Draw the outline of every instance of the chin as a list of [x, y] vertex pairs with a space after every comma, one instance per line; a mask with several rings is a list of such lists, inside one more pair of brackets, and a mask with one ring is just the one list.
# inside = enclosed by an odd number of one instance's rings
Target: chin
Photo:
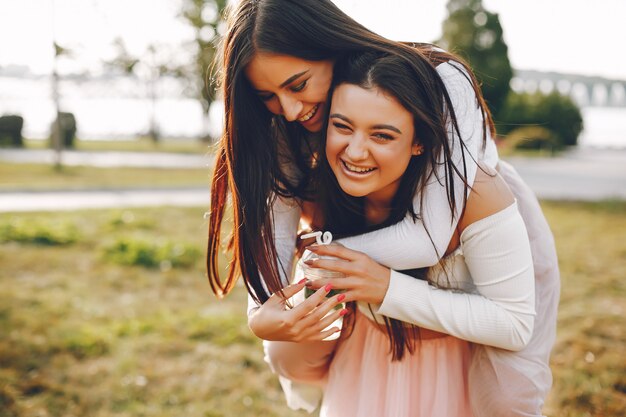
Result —
[[340, 184], [339, 182], [340, 187], [344, 193], [352, 197], [364, 197], [368, 195], [370, 193], [369, 190], [363, 190], [363, 189], [359, 187], [355, 187], [347, 185], [348, 186], [343, 186], [340, 181]]
[[321, 131], [323, 126], [321, 123], [318, 127], [317, 125], [313, 126], [306, 126], [308, 125], [301, 124], [303, 128], [312, 133], [317, 133]]

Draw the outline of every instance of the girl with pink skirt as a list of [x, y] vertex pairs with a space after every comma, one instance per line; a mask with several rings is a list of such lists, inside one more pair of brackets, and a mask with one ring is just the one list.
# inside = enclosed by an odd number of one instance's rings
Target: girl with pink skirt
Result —
[[[298, 225], [309, 204], [319, 202], [318, 194], [327, 183], [319, 179], [315, 164], [319, 159], [329, 102], [328, 96], [334, 64], [352, 52], [378, 51], [398, 56], [404, 62], [411, 62], [421, 101], [410, 104], [420, 108], [415, 128], [417, 138], [432, 140], [432, 146], [424, 146], [422, 181], [408, 194], [413, 200], [406, 215], [391, 216], [365, 234], [339, 240], [347, 247], [369, 254], [368, 259], [395, 270], [382, 272], [374, 264], [367, 264], [388, 279], [387, 303], [382, 303], [381, 316], [434, 329], [474, 343], [467, 376], [471, 407], [475, 416], [538, 416], [552, 380], [547, 360], [554, 340], [559, 281], [552, 236], [534, 196], [510, 167], [499, 161], [493, 140], [493, 125], [471, 72], [455, 57], [430, 45], [394, 43], [365, 29], [326, 0], [241, 0], [231, 12], [221, 54], [223, 71], [222, 88], [226, 113], [225, 133], [218, 147], [212, 190], [207, 264], [211, 286], [218, 296], [228, 294], [241, 274], [250, 294], [249, 325], [255, 334], [266, 341], [268, 360], [287, 388], [298, 385], [297, 381], [312, 381], [335, 351], [337, 342], [320, 342], [334, 332], [326, 327], [346, 312], [342, 308], [327, 315], [340, 301], [336, 295], [325, 301], [325, 288], [291, 309], [285, 300], [303, 289], [304, 283], [289, 285]], [[456, 315], [446, 321], [434, 320], [423, 297], [434, 297], [426, 281], [405, 277], [396, 271], [430, 267], [439, 263], [455, 233], [479, 169], [476, 161], [498, 170], [512, 190], [525, 223], [533, 252], [536, 320], [529, 343], [521, 320], [501, 323], [506, 340], [483, 334], [484, 326], [458, 325]], [[217, 266], [222, 219], [228, 207], [232, 207], [235, 234], [231, 247], [235, 258], [226, 281], [221, 280]], [[481, 287], [477, 293], [465, 292], [466, 298], [489, 300], [494, 306], [515, 316], [514, 300], [486, 294]], [[356, 300], [376, 305], [358, 289], [346, 289], [344, 302]], [[400, 303], [397, 295], [410, 294], [412, 303]], [[444, 294], [457, 295], [463, 291], [443, 290]], [[288, 349], [295, 355], [275, 355]], [[292, 405], [297, 396], [289, 395]]]
[[[345, 290], [336, 298], [340, 301], [356, 301], [355, 315], [344, 318], [346, 324], [336, 348], [320, 364], [316, 377], [324, 389], [321, 416], [471, 416], [468, 379], [471, 354], [469, 341], [515, 350], [522, 349], [530, 340], [534, 323], [534, 291], [532, 262], [527, 234], [513, 196], [500, 176], [486, 167], [481, 167], [454, 235], [442, 260], [437, 266], [408, 275], [389, 270], [365, 255], [341, 246], [313, 246], [308, 249], [319, 256], [305, 264], [344, 273], [342, 278], [310, 280], [305, 285]], [[331, 108], [324, 155], [319, 162], [319, 178], [327, 183], [318, 203], [325, 216], [318, 225], [341, 235], [358, 233], [404, 215], [411, 208], [411, 197], [427, 171], [423, 157], [436, 145], [427, 135], [421, 136], [415, 127], [420, 123], [419, 107], [411, 104], [420, 101], [412, 67], [393, 54], [368, 53], [336, 62]]]

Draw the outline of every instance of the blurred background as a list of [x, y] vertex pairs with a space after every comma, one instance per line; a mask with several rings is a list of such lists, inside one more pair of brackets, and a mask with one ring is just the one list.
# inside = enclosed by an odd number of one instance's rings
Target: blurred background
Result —
[[[226, 1], [162, 0], [5, 0], [0, 6], [0, 114], [23, 117], [22, 135], [27, 139], [44, 140], [49, 138], [51, 125], [59, 112], [72, 114], [79, 140], [126, 139], [142, 136], [177, 138], [215, 138], [221, 130], [221, 111], [219, 103], [212, 107], [216, 94], [202, 81], [213, 56], [213, 41], [224, 29], [219, 17]], [[626, 15], [626, 3], [618, 0], [603, 0], [598, 2], [553, 0], [546, 2], [532, 0], [525, 3], [488, 1], [393, 1], [389, 2], [338, 0], [336, 4], [368, 27], [394, 40], [435, 42], [446, 48], [459, 52], [471, 62], [483, 82], [486, 96], [499, 121], [501, 134], [509, 133], [516, 124], [536, 122], [547, 127], [567, 145], [626, 148], [626, 57], [619, 51], [618, 40], [626, 37], [621, 19]], [[518, 111], [530, 101], [552, 108], [553, 118], [565, 117], [568, 100], [520, 96], [524, 94], [548, 96], [555, 93], [569, 98], [580, 111], [583, 123], [566, 134], [544, 112]]]
[[[215, 91], [213, 60], [216, 42], [224, 30], [222, 15], [227, 0], [1, 0], [0, 5], [0, 416], [307, 416], [287, 409], [276, 378], [263, 361], [261, 343], [248, 330], [245, 319], [245, 291], [241, 286], [224, 300], [214, 298], [203, 272], [212, 147], [222, 128], [222, 105]], [[524, 2], [485, 0], [335, 0], [338, 6], [367, 27], [393, 40], [435, 43], [460, 55], [472, 65], [496, 121], [500, 155], [514, 166], [539, 197], [556, 239], [562, 275], [559, 332], [552, 359], [555, 382], [543, 413], [549, 416], [616, 416], [626, 414], [626, 283], [626, 56], [621, 45], [626, 36], [626, 2], [619, 0], [528, 0]]]

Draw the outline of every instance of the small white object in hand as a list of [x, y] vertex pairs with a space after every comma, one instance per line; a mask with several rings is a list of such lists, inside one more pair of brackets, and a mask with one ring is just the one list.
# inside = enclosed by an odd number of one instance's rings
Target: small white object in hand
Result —
[[331, 243], [333, 238], [331, 232], [327, 231], [325, 232], [317, 231], [311, 233], [305, 234], [301, 236], [301, 239], [306, 239], [314, 237], [316, 238], [316, 243], [319, 245], [327, 245]]

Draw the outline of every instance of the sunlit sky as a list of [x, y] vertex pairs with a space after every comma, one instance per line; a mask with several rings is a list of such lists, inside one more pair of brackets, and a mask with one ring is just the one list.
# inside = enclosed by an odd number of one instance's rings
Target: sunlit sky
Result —
[[[50, 73], [52, 66], [52, 37], [54, 33], [59, 44], [72, 50], [73, 55], [61, 70], [67, 72], [101, 71], [101, 62], [114, 56], [112, 42], [115, 37], [123, 38], [130, 52], [140, 54], [148, 44], [173, 45], [192, 38], [192, 31], [178, 16], [181, 0], [0, 0], [0, 67], [11, 65], [26, 65], [35, 73]], [[626, 34], [626, 0], [482, 0], [486, 9], [499, 14], [509, 51], [509, 57], [514, 68], [545, 70], [601, 76], [626, 80], [626, 55], [623, 44]], [[392, 39], [411, 41], [432, 41], [440, 36], [442, 22], [446, 16], [445, 0], [334, 0], [342, 9], [369, 28]]]

